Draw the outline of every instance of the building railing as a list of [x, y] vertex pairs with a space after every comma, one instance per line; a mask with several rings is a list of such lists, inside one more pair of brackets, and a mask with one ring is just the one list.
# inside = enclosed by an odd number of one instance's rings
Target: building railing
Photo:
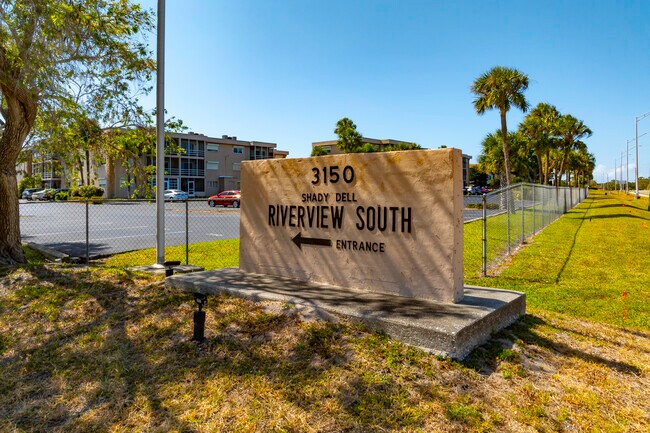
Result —
[[61, 173], [54, 171], [41, 171], [37, 172], [41, 177], [42, 180], [46, 180], [61, 179], [62, 177]]
[[173, 176], [186, 176], [205, 177], [205, 169], [197, 169], [189, 168], [191, 169], [173, 168], [166, 168], [165, 171], [166, 175]]
[[183, 148], [184, 152], [179, 156], [187, 156], [200, 157], [204, 157], [205, 153], [204, 150], [200, 150], [187, 149]]

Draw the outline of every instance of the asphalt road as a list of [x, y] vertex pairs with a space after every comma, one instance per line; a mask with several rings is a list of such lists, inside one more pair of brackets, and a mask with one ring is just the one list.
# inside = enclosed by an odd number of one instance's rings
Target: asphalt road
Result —
[[[129, 251], [156, 247], [156, 210], [155, 203], [146, 201], [132, 202], [119, 201], [88, 205], [88, 214], [89, 254], [91, 258]], [[75, 257], [86, 257], [86, 204], [78, 202], [29, 202], [20, 200], [21, 232], [23, 241], [41, 244]], [[228, 208], [210, 208], [204, 200], [188, 202], [188, 236], [190, 244], [221, 239], [239, 238], [240, 209]], [[165, 242], [167, 246], [184, 245], [186, 236], [186, 215], [184, 202], [165, 204]], [[465, 209], [464, 218], [466, 222], [482, 218], [482, 210]], [[481, 196], [464, 196], [465, 204], [481, 202]], [[488, 209], [488, 215], [492, 216], [503, 211]]]
[[[88, 205], [89, 253], [91, 258], [127, 251], [156, 247], [156, 210], [155, 203], [143, 202], [110, 202], [106, 203]], [[72, 202], [20, 202], [20, 219], [22, 240], [47, 246], [75, 257], [86, 257], [86, 203]], [[240, 209], [224, 208], [210, 208], [204, 200], [188, 203], [188, 230], [189, 243], [205, 242], [220, 239], [239, 238]], [[185, 244], [186, 222], [185, 202], [165, 204], [165, 243], [169, 246]]]

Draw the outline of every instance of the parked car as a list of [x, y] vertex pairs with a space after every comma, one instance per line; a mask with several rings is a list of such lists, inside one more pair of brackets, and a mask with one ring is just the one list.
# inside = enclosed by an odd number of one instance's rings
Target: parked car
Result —
[[22, 199], [31, 200], [32, 198], [32, 194], [37, 192], [43, 190], [43, 188], [28, 188], [22, 191], [21, 197]]
[[164, 193], [164, 200], [167, 201], [186, 201], [189, 197], [188, 193], [185, 192], [181, 190], [169, 189], [171, 190], [165, 190]]
[[208, 202], [209, 206], [214, 207], [218, 205], [221, 206], [231, 206], [234, 208], [238, 208], [241, 203], [241, 192], [238, 190], [227, 190], [219, 193], [208, 198]]
[[32, 200], [41, 200], [43, 201], [54, 200], [56, 196], [59, 192], [68, 192], [68, 189], [59, 188], [59, 189], [47, 188], [36, 192], [32, 194]]
[[47, 189], [42, 189], [33, 193], [31, 196], [31, 200], [36, 201], [38, 201], [47, 200], [46, 195], [49, 191], [50, 192], [55, 190], [49, 188]]

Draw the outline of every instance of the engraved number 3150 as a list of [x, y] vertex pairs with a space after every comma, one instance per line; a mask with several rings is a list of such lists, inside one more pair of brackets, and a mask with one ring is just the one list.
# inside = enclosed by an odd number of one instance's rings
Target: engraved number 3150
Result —
[[338, 182], [342, 179], [346, 183], [352, 183], [354, 179], [354, 169], [350, 166], [345, 166], [341, 173], [339, 166], [327, 166], [329, 167], [318, 168], [314, 167], [312, 170], [314, 176], [311, 182], [313, 184], [318, 184], [322, 181], [325, 184], [331, 183], [333, 184]]

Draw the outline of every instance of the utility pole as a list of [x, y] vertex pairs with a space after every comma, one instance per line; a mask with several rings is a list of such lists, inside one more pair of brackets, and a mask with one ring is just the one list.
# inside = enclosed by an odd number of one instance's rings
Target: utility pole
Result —
[[[639, 137], [638, 132], [638, 122], [646, 117], [650, 116], [650, 111], [640, 116], [635, 116], [635, 123], [636, 145], [636, 153], [635, 176], [635, 183], [636, 191], [635, 198], [638, 199], [640, 198], [639, 192], [638, 175], [638, 147], [639, 149], [638, 140]], [[650, 199], [649, 201], [648, 210], [650, 210]]]
[[[620, 166], [620, 170], [621, 180], [623, 180], [623, 172], [622, 168], [623, 168], [622, 164], [623, 156], [623, 151], [621, 154]], [[623, 185], [620, 186], [620, 191], [623, 192]]]
[[158, 0], [157, 21], [157, 69], [156, 74], [157, 78], [156, 89], [157, 87], [156, 98], [156, 209], [156, 226], [157, 230], [156, 235], [156, 266], [160, 267], [164, 266], [165, 258], [165, 242], [164, 185], [164, 153], [165, 145], [164, 116], [165, 112], [164, 103], [164, 77], [165, 27], [165, 0]]
[[626, 145], [626, 181], [625, 188], [626, 196], [629, 192], [628, 186], [629, 184], [629, 152], [628, 148], [629, 142], [627, 142]]

